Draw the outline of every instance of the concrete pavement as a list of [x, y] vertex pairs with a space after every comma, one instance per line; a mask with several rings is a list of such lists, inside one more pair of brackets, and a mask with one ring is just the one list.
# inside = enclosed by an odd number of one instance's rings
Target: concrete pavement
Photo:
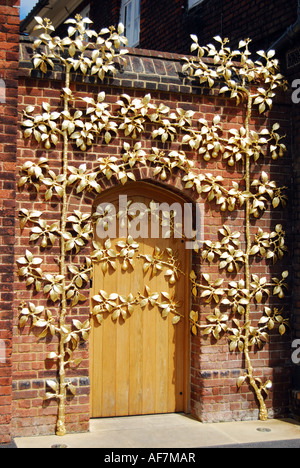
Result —
[[15, 438], [16, 448], [50, 448], [54, 446], [63, 444], [68, 448], [125, 448], [130, 449], [143, 448], [182, 449], [212, 447], [235, 446], [239, 444], [254, 444], [269, 443], [273, 446], [281, 442], [282, 446], [287, 446], [291, 440], [293, 446], [300, 446], [300, 424], [292, 419], [280, 420], [270, 420], [266, 422], [250, 421], [209, 424], [203, 424], [187, 415], [181, 414], [166, 414], [100, 419], [92, 419], [90, 423], [90, 433], [69, 434], [63, 437], [52, 435], [48, 436]]

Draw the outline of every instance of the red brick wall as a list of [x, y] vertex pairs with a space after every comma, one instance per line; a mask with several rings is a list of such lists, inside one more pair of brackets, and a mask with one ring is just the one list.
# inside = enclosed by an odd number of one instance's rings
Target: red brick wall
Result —
[[[76, 83], [73, 88], [84, 96], [104, 91], [112, 112], [116, 112], [116, 101], [123, 92], [139, 98], [150, 92], [155, 104], [163, 103], [175, 110], [177, 106], [195, 111], [194, 122], [203, 117], [211, 121], [215, 114], [221, 114], [224, 131], [243, 124], [243, 111], [236, 108], [235, 103], [225, 98], [216, 97], [211, 91], [203, 87], [195, 87], [180, 78], [181, 56], [140, 51], [129, 57], [127, 70], [108, 80], [103, 85]], [[225, 338], [217, 343], [212, 339], [199, 336], [191, 338], [191, 412], [203, 422], [256, 418], [258, 413], [254, 395], [246, 384], [237, 392], [236, 378], [244, 373], [244, 363], [240, 354], [230, 352]], [[42, 402], [45, 391], [45, 379], [57, 377], [56, 367], [45, 360], [49, 351], [56, 351], [57, 340], [45, 338], [38, 341], [27, 325], [21, 332], [17, 326], [17, 310], [14, 325], [13, 436], [44, 434], [54, 432], [57, 415], [57, 405], [55, 401]], [[289, 402], [290, 374], [290, 337], [273, 335], [263, 351], [252, 355], [258, 377], [273, 379], [274, 387], [267, 401], [270, 417], [287, 414]], [[31, 78], [30, 45], [25, 42], [21, 48], [19, 91], [20, 112], [28, 105], [35, 105], [39, 109], [43, 101], [48, 100], [54, 109], [60, 106], [60, 93], [63, 85], [59, 71], [45, 79], [35, 72]], [[77, 387], [77, 395], [67, 402], [67, 431], [87, 430], [89, 417], [89, 361], [88, 344], [83, 344], [77, 353], [83, 357], [83, 361], [76, 370], [68, 370], [67, 374]], [[204, 231], [206, 239], [214, 241], [218, 239], [218, 229], [225, 223], [235, 230], [240, 230], [244, 219], [243, 211], [231, 214], [221, 214], [217, 206], [206, 203], [205, 208]], [[99, 143], [84, 154], [72, 148], [72, 165], [78, 165], [85, 161], [93, 169], [99, 156], [121, 155], [123, 137], [113, 138], [109, 145]], [[55, 150], [44, 151], [34, 143], [24, 139], [19, 131], [18, 150], [18, 166], [29, 160], [48, 155], [50, 166], [59, 169], [59, 147]], [[44, 219], [55, 220], [59, 202], [47, 204], [37, 196], [24, 190], [17, 194], [17, 213], [20, 208], [35, 209], [43, 212]], [[252, 124], [256, 131], [261, 127], [272, 124], [273, 120], [279, 121], [285, 131], [289, 131], [289, 108], [285, 100], [280, 99], [269, 119], [255, 114]], [[200, 171], [221, 175], [225, 178], [225, 186], [231, 187], [231, 181], [241, 175], [218, 160], [207, 163], [200, 161], [195, 162]], [[272, 175], [280, 185], [287, 185], [291, 175], [291, 166], [287, 157], [272, 163]], [[34, 300], [35, 304], [46, 305], [42, 293], [32, 295], [32, 291], [16, 277], [15, 305], [22, 301]], [[30, 250], [43, 259], [48, 271], [58, 271], [55, 259], [59, 252], [57, 247], [52, 250], [40, 248], [32, 244]], [[266, 229], [280, 222], [285, 225], [290, 212], [277, 210], [275, 214], [268, 211], [255, 225]], [[204, 198], [184, 189], [180, 173], [164, 181], [169, 190], [182, 190], [184, 195], [195, 201], [204, 202]], [[16, 227], [16, 258], [24, 255], [30, 233], [30, 226], [21, 231]], [[193, 266], [198, 274], [207, 272], [219, 277], [220, 273], [217, 264], [211, 266], [199, 260], [199, 256], [194, 255]], [[157, 183], [157, 179], [149, 168], [134, 169], [137, 180], [151, 179]], [[83, 321], [89, 317], [89, 308], [87, 304], [76, 306], [73, 311], [74, 315]], [[260, 261], [254, 271], [270, 278], [274, 273], [269, 264]], [[159, 145], [157, 140], [151, 141], [149, 125], [141, 139], [144, 149]], [[201, 324], [207, 324], [205, 317], [211, 312], [211, 307], [202, 303], [199, 310]], [[90, 196], [83, 199], [82, 209], [90, 214], [94, 198]], [[103, 188], [116, 185], [117, 181], [112, 178], [111, 182], [103, 182]], [[165, 149], [178, 148], [175, 144], [165, 144]], [[265, 160], [263, 169], [269, 171], [269, 160]], [[73, 208], [78, 208], [79, 200], [74, 197]], [[80, 256], [89, 255], [90, 249], [86, 248]], [[189, 157], [196, 161], [197, 156], [190, 151]], [[195, 301], [193, 308], [199, 308], [199, 302]]]
[[0, 77], [1, 81], [0, 124], [0, 443], [10, 442], [10, 426], [12, 406], [12, 333], [14, 286], [13, 282], [15, 229], [15, 182], [16, 160], [17, 114], [18, 78], [19, 38], [19, 1], [11, 0], [0, 0]]
[[[141, 22], [140, 45], [141, 48], [167, 51], [181, 53], [183, 51], [188, 39], [187, 30], [184, 24], [184, 0], [174, 0], [173, 2], [154, 0], [150, 2], [146, 0], [141, 0]], [[190, 50], [186, 49], [188, 53]]]
[[281, 1], [283, 0], [260, 0], [256, 1], [250, 0], [204, 0], [203, 4], [200, 4], [198, 17], [200, 21], [199, 28], [201, 39], [205, 45], [211, 38], [217, 34], [228, 38], [235, 43], [242, 39], [250, 37], [253, 41], [254, 50], [267, 49], [273, 41], [279, 37], [288, 27], [296, 21], [297, 17], [297, 0]]
[[199, 43], [204, 45], [211, 42], [213, 36], [228, 37], [233, 44], [238, 44], [239, 40], [250, 37], [253, 41], [253, 50], [265, 49], [286, 30], [286, 28], [295, 22], [297, 17], [297, 0], [286, 2], [279, 0], [260, 1], [246, 0], [205, 0], [189, 11], [187, 7], [187, 0], [176, 0], [172, 2], [156, 0], [151, 1], [141, 0], [141, 35], [140, 48], [146, 48], [187, 54], [190, 50], [190, 34], [196, 34], [199, 38]]
[[[210, 42], [213, 36], [218, 35], [229, 38], [235, 45], [240, 40], [250, 37], [253, 41], [253, 50], [267, 49], [273, 41], [279, 37], [288, 27], [296, 21], [297, 15], [297, 0], [291, 0], [284, 2], [280, 0], [260, 0], [256, 1], [250, 0], [205, 0], [189, 11], [188, 6], [188, 0], [141, 0], [141, 15], [140, 48], [178, 53], [188, 54], [190, 50], [190, 34], [198, 35], [200, 44], [204, 45]], [[100, 29], [110, 24], [118, 24], [120, 17], [120, 10], [121, 0], [102, 0], [100, 10], [97, 0], [91, 1], [91, 18], [95, 23], [95, 28]]]
[[120, 14], [121, 0], [103, 0], [101, 3], [101, 8], [99, 8], [99, 4], [96, 0], [91, 2], [91, 17], [95, 23], [94, 28], [97, 31], [104, 27], [108, 27], [108, 25], [117, 25], [120, 20]]

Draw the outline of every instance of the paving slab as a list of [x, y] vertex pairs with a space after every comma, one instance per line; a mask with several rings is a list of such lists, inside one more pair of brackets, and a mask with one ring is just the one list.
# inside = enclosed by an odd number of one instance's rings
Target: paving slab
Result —
[[153, 415], [98, 419], [91, 419], [90, 424], [90, 431], [86, 433], [67, 434], [63, 438], [55, 435], [14, 438], [17, 448], [50, 448], [63, 445], [67, 448], [154, 448], [177, 449], [234, 446], [240, 444], [250, 444], [273, 443], [283, 441], [293, 441], [294, 445], [300, 443], [300, 424], [293, 419], [269, 420], [265, 422], [255, 421], [231, 422], [204, 424], [188, 415], [180, 414], [167, 414], [163, 415]]

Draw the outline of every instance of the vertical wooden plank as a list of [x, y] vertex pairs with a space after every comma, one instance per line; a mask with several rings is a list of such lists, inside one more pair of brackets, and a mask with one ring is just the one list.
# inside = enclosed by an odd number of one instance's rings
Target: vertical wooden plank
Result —
[[116, 371], [115, 369], [116, 377], [116, 415], [120, 416], [129, 415], [129, 366], [130, 362], [129, 347], [129, 339], [130, 335], [128, 330], [129, 328], [129, 319], [125, 322], [121, 317], [115, 324], [117, 338], [116, 341]]
[[161, 314], [157, 311], [155, 311], [156, 329], [156, 359], [155, 364], [156, 382], [156, 386], [155, 390], [156, 394], [156, 402], [155, 413], [164, 413], [168, 412], [168, 366], [169, 362], [168, 357], [168, 325], [169, 321], [168, 318], [162, 318]]
[[[129, 407], [128, 403], [129, 395], [129, 326], [128, 319], [124, 319], [121, 315], [117, 320], [113, 320], [116, 338], [116, 365], [115, 369], [116, 387], [115, 403], [116, 407], [116, 415], [121, 416], [128, 415]], [[127, 282], [129, 279], [128, 272], [127, 274], [121, 270], [121, 262], [120, 261], [117, 269], [114, 273], [113, 277], [114, 291], [123, 296], [127, 297]]]
[[[144, 312], [142, 308], [136, 305], [134, 313], [131, 317], [129, 325], [130, 325], [129, 356], [130, 361], [129, 390], [129, 414], [132, 415], [143, 414], [143, 329], [146, 324], [143, 317]], [[134, 288], [135, 294], [139, 293], [144, 294], [144, 278], [142, 272], [143, 264], [143, 260], [140, 258], [136, 260], [135, 268], [131, 275], [132, 279], [131, 283]], [[139, 251], [140, 255], [144, 253], [144, 245], [141, 239], [137, 239], [140, 246]]]
[[175, 377], [176, 368], [177, 362], [176, 364], [175, 343], [175, 329], [172, 323], [172, 318], [171, 320], [169, 316], [168, 325], [168, 351], [167, 349], [168, 357], [168, 383], [169, 381], [168, 388], [168, 412], [175, 412], [176, 402], [176, 387], [175, 382], [176, 384]]
[[129, 357], [130, 361], [129, 392], [129, 415], [135, 415], [142, 414], [143, 408], [143, 312], [140, 308], [130, 319], [130, 337], [129, 344], [130, 348]]
[[[169, 373], [168, 369], [169, 365], [168, 346], [169, 348], [169, 323], [171, 318], [170, 316], [164, 317], [162, 315], [162, 311], [157, 306], [153, 312], [156, 324], [156, 358], [155, 362], [156, 382], [156, 386], [155, 390], [156, 394], [156, 406], [155, 411], [158, 413], [165, 413], [169, 412], [168, 407], [168, 401]], [[161, 271], [158, 275], [154, 276], [152, 280], [155, 292], [165, 292], [169, 293], [170, 291], [169, 285], [164, 275], [164, 271]], [[154, 242], [153, 249], [158, 245], [162, 252], [166, 249], [169, 244], [169, 240], [160, 238], [153, 241]], [[160, 299], [164, 302], [168, 300], [162, 296]]]
[[176, 326], [174, 332], [174, 340], [176, 344], [174, 347], [175, 361], [176, 361], [175, 368], [175, 384], [174, 388], [175, 392], [175, 405], [174, 412], [182, 412], [184, 408], [183, 406], [184, 384], [184, 332], [183, 334], [184, 328], [184, 322], [179, 322]]
[[143, 414], [155, 413], [156, 394], [155, 390], [156, 382], [155, 368], [156, 356], [156, 325], [154, 316], [155, 312], [151, 306], [145, 308], [143, 312], [144, 323], [143, 330]]
[[105, 330], [103, 330], [103, 357], [102, 361], [103, 371], [103, 381], [102, 379], [103, 386], [102, 409], [102, 417], [109, 417], [116, 416], [116, 330], [110, 316], [105, 323]]
[[[102, 328], [102, 410], [101, 417], [112, 417], [117, 415], [116, 407], [117, 393], [116, 387], [117, 385], [117, 329], [115, 321], [112, 320], [112, 315], [108, 313], [103, 315], [104, 318], [101, 326]], [[100, 287], [98, 289], [97, 294], [101, 288], [109, 294], [117, 291], [117, 276], [111, 268], [104, 274], [102, 270], [102, 264], [99, 264], [99, 273], [98, 273], [102, 280], [99, 280]], [[117, 241], [117, 239], [111, 244], [114, 249]]]
[[103, 368], [102, 333], [102, 329], [100, 325], [94, 322], [92, 326], [92, 333], [93, 337], [91, 343], [93, 355], [91, 371], [91, 404], [92, 408], [91, 417], [98, 417], [102, 415], [102, 397], [103, 375]]
[[184, 377], [183, 390], [184, 394], [183, 401], [183, 411], [186, 413], [190, 413], [190, 395], [191, 387], [190, 362], [191, 358], [190, 353], [190, 341], [191, 337], [190, 328], [189, 315], [191, 308], [191, 298], [190, 287], [189, 274], [191, 269], [192, 261], [192, 254], [191, 250], [185, 250], [185, 267], [184, 271], [188, 272], [185, 278], [184, 291], [186, 291], [184, 299], [184, 316], [185, 314], [183, 335], [184, 343]]
[[[103, 355], [102, 328], [94, 319], [92, 322], [92, 334], [90, 343], [92, 356], [90, 361], [91, 369], [90, 377], [91, 385], [91, 400], [92, 410], [91, 408], [92, 417], [98, 417], [102, 415], [102, 394], [103, 372], [103, 363], [102, 365]], [[101, 274], [99, 274], [99, 266], [95, 264], [93, 274], [93, 281], [92, 296], [96, 295], [103, 285], [103, 278]]]
[[[175, 335], [176, 349], [174, 350], [176, 354], [175, 382], [176, 394], [176, 401], [175, 412], [183, 412], [185, 408], [185, 397], [187, 386], [187, 378], [188, 380], [186, 360], [188, 356], [186, 346], [187, 345], [186, 338], [188, 331], [188, 322], [186, 319], [182, 318], [175, 328]], [[189, 301], [187, 292], [189, 287], [188, 276], [182, 276], [181, 274], [177, 292], [181, 307], [180, 312], [187, 317], [189, 312], [188, 305], [189, 305]], [[189, 263], [188, 261], [189, 253], [184, 247], [179, 250], [180, 254], [179, 257], [182, 271], [187, 271]]]

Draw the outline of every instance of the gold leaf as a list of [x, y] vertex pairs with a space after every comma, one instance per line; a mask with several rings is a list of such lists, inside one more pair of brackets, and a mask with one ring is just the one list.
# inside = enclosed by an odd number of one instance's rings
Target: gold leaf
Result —
[[258, 253], [260, 249], [258, 245], [254, 245], [251, 249], [250, 251], [250, 255], [254, 255]]
[[57, 353], [53, 352], [51, 352], [47, 355], [47, 359], [54, 359], [58, 358], [58, 357]]
[[97, 314], [96, 317], [98, 323], [101, 324], [102, 324], [103, 320], [103, 316], [99, 314]]
[[28, 316], [24, 315], [19, 319], [19, 325], [22, 329], [25, 326], [28, 320]]
[[257, 302], [257, 303], [261, 303], [262, 299], [262, 293], [263, 292], [260, 291], [256, 292], [255, 297], [255, 298]]
[[280, 335], [281, 335], [285, 334], [286, 330], [286, 328], [284, 324], [281, 324], [279, 327], [279, 331]]
[[174, 316], [172, 321], [173, 325], [177, 324], [180, 320], [180, 316]]
[[46, 382], [47, 386], [48, 386], [55, 392], [59, 391], [58, 390], [58, 383], [56, 381], [50, 380], [46, 380]]
[[240, 388], [244, 382], [246, 380], [247, 376], [240, 376], [237, 380], [237, 384], [238, 388]]
[[120, 309], [118, 309], [114, 311], [112, 317], [113, 320], [117, 320], [119, 317], [121, 312]]
[[72, 384], [69, 383], [67, 387], [70, 392], [74, 395], [76, 395], [76, 387]]
[[190, 317], [193, 321], [197, 322], [198, 320], [198, 312], [192, 311], [190, 313]]

